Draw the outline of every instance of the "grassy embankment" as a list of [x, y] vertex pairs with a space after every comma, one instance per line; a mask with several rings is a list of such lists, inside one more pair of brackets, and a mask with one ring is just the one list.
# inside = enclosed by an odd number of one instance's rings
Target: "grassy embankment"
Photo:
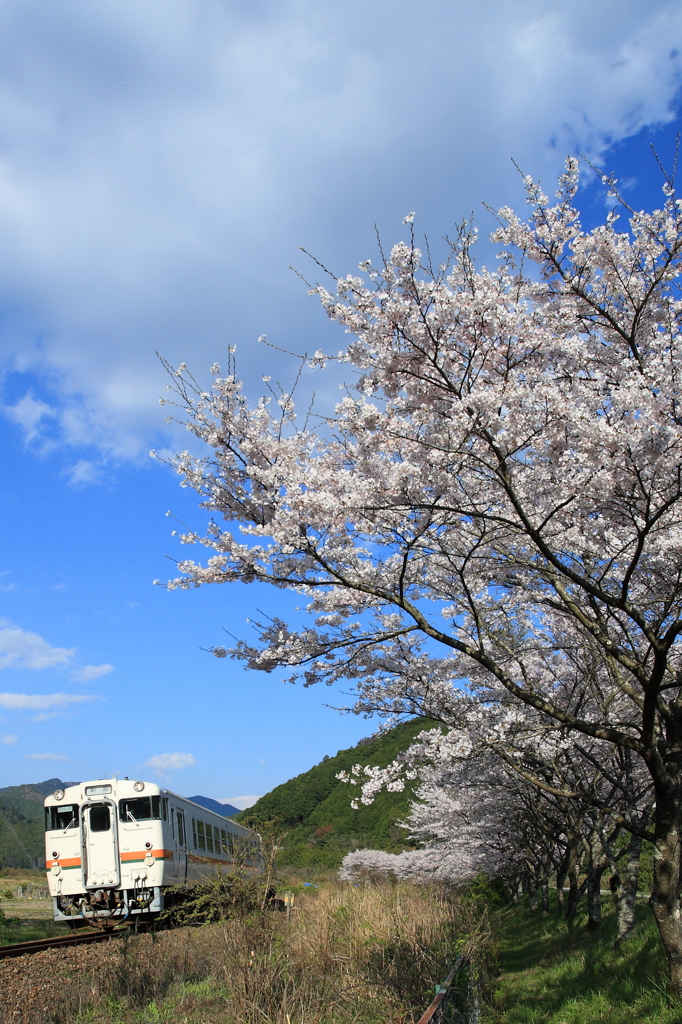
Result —
[[[92, 969], [85, 969], [62, 985], [57, 964], [49, 1003], [36, 1011], [35, 1024], [134, 1024], [301, 1024], [412, 1024], [432, 999], [435, 985], [443, 980], [457, 948], [486, 947], [480, 932], [481, 913], [475, 902], [411, 885], [353, 887], [333, 881], [300, 895], [289, 922], [283, 914], [268, 912], [196, 928], [136, 936], [94, 948]], [[18, 1016], [22, 1024], [34, 1024], [34, 1015]]]
[[619, 1024], [680, 1024], [682, 1020], [682, 1003], [667, 998], [667, 978], [664, 955], [650, 909], [644, 904], [638, 908], [638, 929], [634, 938], [618, 950], [614, 949], [615, 921], [612, 912], [607, 914], [600, 930], [587, 932], [584, 917], [579, 916], [570, 928], [555, 908], [548, 916], [519, 907], [506, 907], [495, 915], [494, 924], [497, 934], [499, 975], [490, 988], [494, 1006], [488, 1008], [484, 1017], [486, 1024]]

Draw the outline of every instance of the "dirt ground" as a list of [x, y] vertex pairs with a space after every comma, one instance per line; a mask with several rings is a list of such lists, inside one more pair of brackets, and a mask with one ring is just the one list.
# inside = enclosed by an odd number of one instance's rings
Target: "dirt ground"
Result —
[[[0, 895], [0, 908], [7, 918], [18, 918], [23, 921], [46, 920], [52, 919], [53, 913], [53, 905], [51, 899], [20, 898], [6, 899]], [[38, 877], [16, 878], [0, 878], [0, 894], [9, 890], [16, 892], [17, 887], [21, 885], [25, 886], [45, 883], [45, 874]]]
[[22, 920], [51, 920], [53, 916], [53, 904], [51, 899], [17, 899], [9, 900], [3, 898], [0, 902], [0, 908], [7, 918], [18, 918]]

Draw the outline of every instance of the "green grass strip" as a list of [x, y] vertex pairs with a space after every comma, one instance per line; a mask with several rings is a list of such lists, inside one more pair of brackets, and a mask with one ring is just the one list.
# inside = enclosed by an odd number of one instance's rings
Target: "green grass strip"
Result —
[[556, 908], [548, 915], [518, 907], [508, 907], [498, 912], [496, 920], [500, 975], [492, 985], [494, 1006], [486, 1010], [484, 1020], [493, 1024], [595, 1024], [607, 1021], [611, 1024], [682, 1024], [682, 1003], [668, 998], [666, 964], [657, 930], [647, 905], [638, 907], [638, 925], [635, 938], [615, 950], [616, 921], [610, 907], [599, 930], [587, 932], [586, 917], [579, 915], [570, 928]]

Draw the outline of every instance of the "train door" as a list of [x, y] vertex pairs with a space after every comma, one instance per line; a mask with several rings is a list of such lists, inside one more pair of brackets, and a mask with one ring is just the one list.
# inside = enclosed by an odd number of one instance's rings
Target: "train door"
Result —
[[183, 880], [187, 880], [187, 866], [188, 862], [187, 845], [187, 839], [184, 812], [178, 808], [177, 813], [177, 835], [178, 857], [178, 873]]
[[120, 880], [119, 871], [118, 837], [115, 805], [108, 801], [84, 804], [81, 811], [84, 878], [86, 888], [117, 886]]

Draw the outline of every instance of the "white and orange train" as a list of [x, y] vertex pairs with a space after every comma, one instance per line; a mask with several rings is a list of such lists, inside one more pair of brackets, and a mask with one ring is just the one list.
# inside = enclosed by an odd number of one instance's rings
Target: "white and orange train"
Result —
[[152, 783], [112, 778], [81, 783], [55, 792], [45, 800], [46, 826], [46, 867], [50, 893], [53, 898], [55, 920], [126, 918], [132, 915], [156, 915], [164, 909], [167, 888], [214, 876], [220, 868], [228, 872], [237, 868], [253, 875], [263, 871], [260, 837], [248, 829]]

